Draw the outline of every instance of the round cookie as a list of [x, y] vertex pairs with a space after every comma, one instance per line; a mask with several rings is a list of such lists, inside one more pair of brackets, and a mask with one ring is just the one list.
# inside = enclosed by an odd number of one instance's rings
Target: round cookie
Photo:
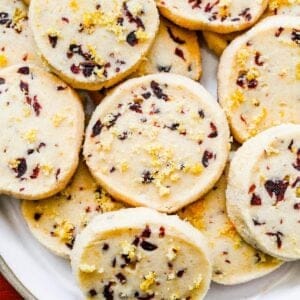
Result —
[[76, 173], [66, 189], [51, 198], [40, 201], [23, 201], [21, 206], [23, 215], [33, 235], [47, 248], [56, 254], [63, 257], [68, 258], [70, 254], [77, 235], [83, 230], [94, 216], [110, 211], [124, 208], [123, 204], [116, 202], [107, 194], [105, 190], [97, 186], [94, 180], [91, 176], [85, 164], [81, 162]]
[[0, 63], [0, 69], [9, 66], [22, 63], [33, 63], [38, 65], [42, 65], [41, 59], [39, 58], [33, 37], [33, 35], [29, 27], [26, 7], [21, 0], [2, 0], [0, 3]]
[[95, 111], [86, 130], [86, 137], [84, 145], [84, 154], [87, 164], [96, 180], [102, 185], [116, 198], [135, 206], [148, 206], [164, 212], [173, 212], [196, 200], [210, 189], [221, 175], [226, 163], [229, 149], [229, 132], [225, 116], [218, 104], [212, 97], [199, 83], [182, 76], [171, 74], [156, 74], [129, 80], [112, 91], [100, 104]]
[[1, 129], [0, 150], [0, 168], [2, 172], [0, 179], [0, 193], [28, 200], [36, 200], [50, 196], [63, 189], [75, 171], [78, 163], [78, 158], [84, 130], [84, 114], [81, 102], [77, 94], [63, 82], [54, 76], [33, 65], [17, 65], [0, 70], [0, 125]]
[[244, 239], [262, 251], [283, 260], [294, 260], [300, 258], [300, 239], [298, 234], [300, 225], [299, 221], [300, 195], [300, 125], [285, 124], [267, 130], [246, 142], [235, 154], [230, 167], [227, 191], [227, 209], [230, 218]]
[[242, 142], [270, 127], [284, 123], [300, 123], [300, 104], [299, 100], [300, 80], [300, 31], [299, 18], [287, 16], [274, 16], [266, 19], [242, 36], [234, 40], [224, 52], [219, 66], [218, 79], [219, 84], [218, 91], [220, 102], [227, 114], [235, 140]]
[[178, 25], [193, 30], [204, 30], [222, 33], [227, 33], [244, 30], [244, 29], [248, 28], [256, 22], [263, 13], [267, 6], [269, 0], [244, 1], [246, 0], [222, 0], [218, 1], [204, 0], [155, 0], [158, 6], [162, 15], [169, 19]]
[[181, 221], [177, 216], [168, 216], [147, 208], [135, 208], [131, 209], [125, 209], [97, 216], [78, 237], [75, 243], [71, 258], [73, 272], [85, 296], [95, 299], [203, 299], [209, 287], [211, 276], [211, 266], [207, 244], [202, 234], [186, 222]]
[[188, 221], [205, 235], [208, 240], [212, 258], [213, 272], [212, 280], [220, 284], [231, 285], [243, 283], [263, 276], [277, 269], [282, 263], [282, 262], [257, 250], [244, 242], [227, 216], [226, 207], [226, 198], [225, 194], [227, 183], [227, 175], [223, 174], [220, 180], [208, 194], [201, 199], [180, 211], [178, 216]]
[[198, 40], [197, 34], [194, 32], [188, 31], [173, 24], [164, 19], [161, 19], [159, 30], [158, 32], [151, 50], [135, 74], [139, 76], [158, 73], [173, 73], [185, 76], [195, 80], [199, 80], [202, 74], [200, 46]]
[[36, 42], [43, 56], [57, 74], [74, 87], [89, 90], [96, 90], [114, 85], [123, 79], [137, 68], [142, 59], [147, 53], [154, 39], [159, 23], [159, 17], [154, 0], [129, 0], [119, 1], [103, 0], [100, 4], [92, 0], [62, 0], [58, 2], [54, 1], [32, 0], [30, 7], [30, 21]]

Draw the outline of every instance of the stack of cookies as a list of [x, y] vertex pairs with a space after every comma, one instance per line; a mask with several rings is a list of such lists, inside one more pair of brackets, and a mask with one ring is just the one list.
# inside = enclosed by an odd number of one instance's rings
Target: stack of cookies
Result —
[[[74, 275], [86, 299], [124, 299], [191, 300], [204, 298], [212, 281], [225, 285], [239, 284], [261, 277], [279, 268], [284, 262], [300, 259], [300, 1], [186, 0], [26, 0], [3, 0], [0, 4], [0, 123], [1, 127], [0, 148], [0, 193], [22, 199], [21, 210], [31, 232], [50, 251], [71, 260]], [[200, 45], [198, 31], [202, 31], [209, 48], [221, 56], [218, 73], [218, 102], [199, 82], [202, 74]], [[88, 114], [82, 94], [94, 101], [93, 112]]]

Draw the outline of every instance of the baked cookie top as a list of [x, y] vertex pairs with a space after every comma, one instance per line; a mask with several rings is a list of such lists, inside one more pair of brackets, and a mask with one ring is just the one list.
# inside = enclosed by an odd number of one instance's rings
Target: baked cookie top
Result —
[[19, 198], [33, 200], [47, 197], [56, 193], [64, 187], [73, 174], [77, 166], [79, 152], [82, 140], [84, 127], [84, 115], [82, 105], [79, 98], [72, 89], [59, 79], [37, 67], [28, 64], [11, 66], [0, 71], [0, 125], [1, 129], [0, 150], [0, 168], [2, 172], [0, 179], [0, 193], [11, 195]]
[[226, 204], [226, 197], [225, 193], [227, 185], [227, 174], [223, 174], [221, 178], [209, 193], [194, 203], [179, 211], [179, 216], [185, 220], [189, 221], [192, 225], [201, 231], [207, 238], [212, 257], [213, 275], [212, 280], [220, 284], [231, 285], [247, 282], [263, 276], [275, 270], [282, 265], [282, 261], [276, 259], [257, 250], [245, 242], [236, 230], [234, 225], [229, 219], [227, 215]]
[[206, 242], [200, 232], [195, 229], [189, 224], [180, 220], [177, 216], [167, 216], [146, 208], [136, 208], [132, 209], [125, 209], [95, 217], [87, 227], [79, 236], [75, 243], [71, 258], [73, 271], [82, 290], [86, 297], [96, 299], [191, 299], [203, 299], [208, 289], [211, 278], [211, 267], [209, 259], [209, 254]]
[[229, 132], [225, 116], [217, 103], [201, 85], [183, 76], [167, 74], [156, 74], [130, 80], [120, 86], [104, 99], [96, 109], [87, 128], [84, 149], [84, 153], [87, 164], [95, 178], [115, 197], [130, 204], [148, 206], [163, 211], [172, 212], [197, 199], [203, 194], [208, 191], [219, 178], [225, 165], [229, 148]]
[[45, 59], [62, 78], [74, 87], [94, 90], [113, 85], [125, 77], [136, 68], [149, 49], [154, 39], [159, 23], [159, 19], [154, 0], [104, 0], [100, 2], [95, 0], [71, 0], [53, 1], [33, 0], [30, 6], [30, 20], [36, 43]]
[[300, 125], [289, 124], [274, 127], [263, 132], [247, 142], [239, 149], [234, 157], [230, 168], [227, 192], [227, 205], [229, 216], [245, 239], [266, 253], [284, 260], [294, 260], [300, 258], [300, 239], [298, 234], [300, 225], [299, 220], [300, 198]]
[[262, 14], [267, 6], [268, 2], [267, 0], [257, 0], [253, 1], [243, 0], [220, 0], [216, 1], [208, 0], [156, 0], [156, 1], [161, 13], [175, 23], [181, 26], [194, 30], [208, 30], [221, 33], [227, 33], [242, 30], [248, 28], [256, 22]]
[[300, 123], [300, 104], [299, 100], [300, 80], [300, 31], [299, 18], [288, 16], [276, 16], [268, 18], [239, 38], [235, 39], [224, 52], [220, 62], [218, 78], [219, 84], [219, 100], [227, 114], [233, 135], [239, 142], [243, 142], [261, 131], [273, 126], [289, 122]]
[[79, 166], [73, 178], [66, 188], [58, 194], [50, 198], [39, 201], [22, 201], [22, 213], [31, 231], [36, 238], [40, 242], [46, 247], [57, 255], [69, 258], [72, 249], [77, 236], [87, 225], [93, 217], [106, 212], [124, 208], [124, 205], [115, 201], [104, 189], [98, 186], [90, 174], [84, 162], [80, 162]]
[[39, 65], [42, 65], [41, 59], [39, 58], [31, 30], [29, 27], [28, 20], [27, 9], [21, 0], [2, 0], [0, 3], [0, 68], [2, 68], [16, 64], [25, 63], [31, 63]]

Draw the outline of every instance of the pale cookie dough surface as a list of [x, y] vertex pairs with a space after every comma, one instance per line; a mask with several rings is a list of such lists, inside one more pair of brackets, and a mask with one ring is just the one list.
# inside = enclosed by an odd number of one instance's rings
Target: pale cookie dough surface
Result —
[[161, 19], [159, 30], [151, 50], [141, 65], [135, 75], [144, 75], [158, 73], [174, 73], [189, 77], [195, 80], [199, 80], [202, 72], [201, 61], [201, 53], [197, 35], [196, 33], [181, 28], [171, 23], [164, 19]]
[[217, 103], [201, 85], [183, 76], [167, 74], [157, 74], [130, 80], [117, 88], [100, 103], [93, 115], [87, 128], [84, 149], [84, 154], [89, 168], [94, 176], [113, 196], [130, 204], [138, 206], [148, 206], [161, 211], [172, 212], [196, 200], [211, 188], [221, 175], [227, 159], [229, 147], [229, 132], [224, 114]]
[[119, 0], [115, 1], [107, 0], [102, 1], [90, 0], [70, 0], [54, 1], [32, 0], [30, 7], [30, 20], [36, 42], [42, 54], [55, 71], [66, 81], [76, 88], [95, 90], [113, 85], [123, 79], [137, 68], [139, 63], [147, 53], [154, 39], [159, 23], [158, 13], [154, 0]]
[[282, 263], [282, 262], [259, 251], [244, 242], [227, 216], [226, 205], [226, 198], [225, 194], [227, 183], [227, 177], [224, 173], [220, 180], [208, 194], [201, 199], [180, 211], [179, 216], [185, 220], [189, 221], [192, 225], [201, 231], [207, 238], [211, 251], [213, 270], [213, 281], [226, 285], [231, 285], [243, 283], [263, 276], [277, 269]]
[[133, 208], [104, 214], [95, 218], [79, 236], [75, 243], [71, 258], [73, 271], [82, 290], [87, 298], [100, 299], [188, 299], [193, 300], [203, 299], [208, 289], [211, 278], [211, 268], [207, 244], [202, 234], [186, 222], [181, 221], [177, 216], [168, 216], [146, 208]]
[[0, 149], [0, 168], [2, 172], [0, 179], [0, 193], [11, 195], [22, 199], [35, 200], [50, 196], [63, 189], [73, 174], [77, 166], [79, 152], [81, 145], [84, 127], [84, 113], [79, 97], [63, 82], [54, 76], [34, 66], [28, 65], [16, 65], [0, 71], [0, 126], [1, 130]]
[[87, 225], [93, 217], [106, 212], [124, 208], [124, 205], [115, 201], [105, 190], [98, 186], [90, 174], [85, 164], [81, 162], [72, 180], [67, 187], [60, 193], [50, 198], [39, 201], [22, 201], [22, 213], [33, 235], [47, 248], [56, 254], [67, 258], [69, 257], [74, 243], [77, 236]]
[[2, 68], [16, 64], [25, 63], [31, 63], [39, 65], [43, 65], [38, 55], [33, 36], [28, 23], [27, 8], [21, 0], [2, 0], [0, 3], [0, 68]]
[[197, 0], [156, 0], [158, 6], [162, 15], [179, 25], [186, 28], [194, 30], [207, 30], [222, 33], [228, 33], [242, 30], [248, 28], [256, 22], [262, 14], [267, 6], [268, 2], [267, 0], [255, 0], [251, 1], [247, 0], [222, 0], [218, 1], [206, 0], [201, 1]]
[[270, 0], [268, 8], [267, 13], [274, 15], [281, 15], [281, 14], [293, 16], [300, 16], [300, 1], [298, 0]]
[[239, 142], [243, 142], [258, 133], [270, 127], [284, 123], [300, 123], [300, 103], [299, 99], [300, 81], [300, 25], [298, 17], [276, 16], [268, 18], [240, 37], [234, 40], [222, 55], [218, 73], [219, 89], [218, 93], [220, 102], [227, 114], [233, 135]]
[[275, 127], [267, 130], [248, 141], [236, 153], [231, 164], [227, 192], [227, 207], [229, 216], [239, 232], [247, 241], [264, 252], [284, 260], [294, 260], [300, 258], [300, 240], [299, 236], [300, 222], [299, 212], [300, 206], [300, 125], [287, 124]]

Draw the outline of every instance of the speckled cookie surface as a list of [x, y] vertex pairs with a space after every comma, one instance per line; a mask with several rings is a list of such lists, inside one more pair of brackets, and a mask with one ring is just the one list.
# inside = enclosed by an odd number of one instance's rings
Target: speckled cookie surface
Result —
[[211, 250], [213, 270], [213, 281], [226, 285], [232, 285], [247, 282], [263, 276], [277, 269], [282, 263], [282, 262], [259, 251], [244, 242], [227, 216], [226, 205], [226, 199], [225, 194], [227, 183], [227, 177], [225, 173], [212, 190], [203, 198], [179, 212], [180, 217], [188, 221], [205, 235], [208, 240], [209, 246]]
[[1, 68], [21, 63], [33, 63], [38, 65], [42, 65], [41, 60], [38, 55], [33, 36], [28, 23], [27, 8], [21, 0], [2, 0], [0, 4], [0, 68]]
[[0, 193], [11, 195], [23, 199], [34, 200], [47, 197], [63, 189], [77, 167], [79, 150], [81, 145], [84, 127], [84, 114], [79, 97], [62, 81], [50, 74], [36, 67], [28, 65], [16, 65], [0, 71], [0, 125], [1, 129], [0, 150], [0, 167], [3, 173], [0, 178]]
[[300, 16], [300, 1], [298, 0], [270, 0], [267, 13], [274, 15], [281, 15], [281, 14], [293, 16]]
[[199, 80], [202, 72], [201, 61], [201, 53], [197, 35], [196, 33], [181, 28], [171, 23], [164, 19], [161, 19], [159, 30], [155, 39], [155, 41], [150, 51], [145, 60], [140, 66], [137, 72], [137, 75], [145, 75], [157, 73], [174, 73], [189, 77], [195, 80]]
[[242, 30], [248, 28], [256, 22], [262, 14], [267, 6], [268, 2], [267, 0], [256, 0], [252, 1], [244, 0], [222, 0], [218, 1], [206, 0], [202, 1], [196, 0], [155, 0], [162, 14], [167, 18], [179, 25], [194, 30], [207, 30], [222, 33], [228, 33]]
[[58, 2], [54, 1], [32, 0], [30, 7], [30, 21], [36, 42], [42, 54], [55, 71], [66, 81], [76, 88], [95, 90], [115, 84], [135, 70], [141, 60], [146, 54], [153, 42], [159, 23], [158, 13], [154, 0], [113, 0], [105, 0], [100, 2], [95, 0], [63, 0]]
[[300, 32], [299, 17], [275, 16], [266, 19], [242, 36], [234, 40], [224, 52], [221, 59], [218, 76], [219, 85], [218, 89], [220, 102], [227, 114], [234, 137], [241, 143], [263, 130], [273, 126], [288, 122], [295, 123], [300, 123], [300, 104], [299, 100], [300, 80]]
[[226, 195], [228, 214], [242, 236], [250, 243], [266, 253], [284, 260], [292, 260], [299, 259], [300, 255], [299, 221], [300, 193], [300, 125], [287, 124], [268, 129], [245, 143], [236, 153], [231, 164]]
[[95, 111], [87, 128], [84, 146], [84, 154], [88, 165], [93, 175], [113, 196], [130, 204], [146, 206], [163, 211], [172, 212], [197, 199], [201, 195], [211, 188], [221, 175], [228, 155], [228, 128], [224, 114], [217, 103], [201, 85], [183, 76], [167, 74], [157, 74], [130, 80], [120, 86], [101, 102]]
[[65, 257], [69, 257], [75, 241], [76, 237], [87, 225], [92, 218], [99, 214], [119, 209], [124, 207], [124, 205], [115, 201], [107, 194], [105, 190], [97, 186], [84, 163], [81, 162], [70, 184], [60, 193], [50, 198], [39, 201], [22, 201], [22, 213], [33, 235], [46, 247], [56, 254]]
[[203, 299], [208, 289], [211, 278], [211, 268], [206, 241], [201, 234], [189, 224], [180, 220], [177, 216], [168, 216], [146, 208], [135, 208], [122, 210], [97, 216], [78, 237], [75, 243], [71, 258], [73, 271], [82, 290], [86, 297], [96, 299], [155, 299], [159, 300], [166, 299]]

